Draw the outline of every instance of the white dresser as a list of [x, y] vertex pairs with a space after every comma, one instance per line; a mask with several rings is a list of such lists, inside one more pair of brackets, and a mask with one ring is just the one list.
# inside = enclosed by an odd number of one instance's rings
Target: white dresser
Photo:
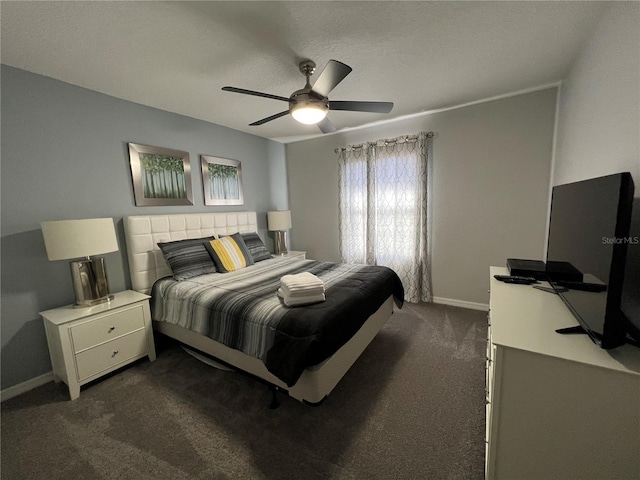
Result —
[[72, 401], [80, 396], [80, 386], [146, 355], [152, 361], [156, 359], [149, 307], [149, 296], [133, 291], [124, 291], [114, 295], [114, 299], [109, 302], [90, 307], [75, 308], [71, 305], [41, 312], [44, 322], [55, 381], [67, 383]]
[[486, 478], [491, 479], [563, 479], [640, 479], [640, 349], [629, 345], [608, 351], [602, 350], [585, 335], [559, 335], [555, 329], [578, 324], [559, 296], [524, 285], [505, 284], [494, 279], [493, 274], [508, 274], [506, 268], [491, 267], [491, 287], [487, 371]]

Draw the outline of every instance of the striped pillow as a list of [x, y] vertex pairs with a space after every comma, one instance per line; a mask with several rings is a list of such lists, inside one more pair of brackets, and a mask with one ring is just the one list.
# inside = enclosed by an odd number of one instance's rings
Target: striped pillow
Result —
[[161, 250], [165, 259], [169, 265], [173, 274], [173, 278], [177, 281], [185, 280], [196, 276], [217, 272], [216, 267], [205, 247], [208, 242], [216, 238], [212, 236], [195, 239], [187, 239], [157, 244]]
[[258, 262], [264, 260], [272, 258], [271, 253], [267, 249], [261, 239], [257, 233], [247, 233], [241, 235], [252, 257], [254, 262]]
[[212, 240], [205, 245], [218, 271], [224, 273], [233, 271], [255, 264], [240, 234], [236, 234], [222, 237], [216, 240]]

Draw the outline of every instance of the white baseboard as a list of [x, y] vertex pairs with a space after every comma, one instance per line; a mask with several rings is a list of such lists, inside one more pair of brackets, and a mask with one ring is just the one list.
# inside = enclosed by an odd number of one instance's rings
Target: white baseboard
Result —
[[52, 371], [39, 376], [0, 391], [0, 401], [4, 401], [46, 384], [55, 380]]
[[485, 311], [489, 311], [489, 305], [480, 303], [466, 301], [454, 299], [445, 298], [441, 297], [432, 297], [433, 303], [442, 304], [458, 307], [470, 309], [475, 310]]

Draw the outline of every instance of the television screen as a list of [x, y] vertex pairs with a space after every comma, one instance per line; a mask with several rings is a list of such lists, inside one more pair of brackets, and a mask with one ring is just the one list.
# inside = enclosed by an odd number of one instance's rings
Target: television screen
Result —
[[627, 254], [627, 258], [622, 295], [621, 308], [628, 321], [628, 332], [636, 341], [640, 342], [640, 197], [636, 197], [633, 202], [632, 217]]
[[[580, 324], [580, 329], [587, 333], [595, 343], [604, 348], [613, 348], [626, 342], [626, 334], [633, 333], [632, 326], [636, 321], [639, 290], [633, 291], [632, 284], [637, 281], [636, 272], [640, 269], [640, 265], [628, 265], [628, 260], [637, 261], [638, 239], [630, 234], [634, 187], [630, 173], [622, 173], [553, 187], [547, 256], [547, 277]], [[623, 307], [623, 291], [626, 311]], [[625, 273], [628, 269], [628, 274], [625, 281]]]

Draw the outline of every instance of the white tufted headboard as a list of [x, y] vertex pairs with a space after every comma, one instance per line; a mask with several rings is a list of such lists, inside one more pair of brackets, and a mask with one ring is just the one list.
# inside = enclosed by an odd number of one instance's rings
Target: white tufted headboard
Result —
[[124, 226], [130, 275], [133, 289], [142, 293], [149, 294], [154, 283], [158, 279], [172, 274], [172, 273], [156, 243], [191, 238], [196, 238], [214, 235], [223, 235], [237, 233], [257, 232], [257, 221], [256, 212], [224, 212], [222, 213], [209, 213], [131, 216], [124, 218]]

